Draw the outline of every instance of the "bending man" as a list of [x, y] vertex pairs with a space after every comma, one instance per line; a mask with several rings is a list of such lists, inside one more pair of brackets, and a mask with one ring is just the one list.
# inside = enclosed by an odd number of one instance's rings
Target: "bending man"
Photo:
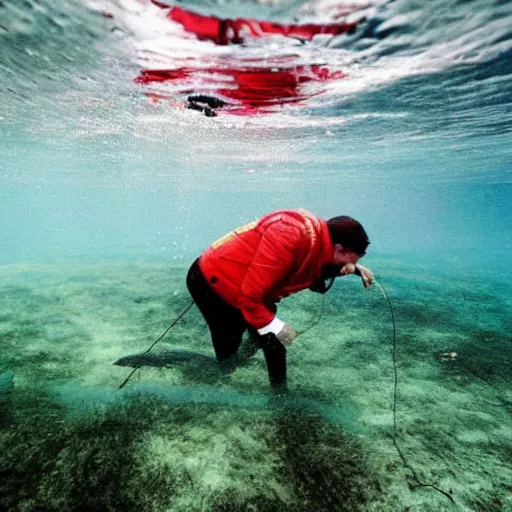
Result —
[[368, 236], [360, 223], [347, 216], [335, 217], [326, 221], [305, 210], [284, 210], [270, 213], [251, 223], [235, 229], [208, 247], [192, 265], [187, 275], [187, 286], [194, 300], [208, 324], [217, 360], [226, 369], [232, 368], [245, 331], [249, 330], [253, 338], [264, 353], [270, 382], [273, 387], [280, 389], [286, 387], [286, 349], [296, 335], [295, 330], [276, 316], [277, 302], [291, 294], [307, 288], [324, 294], [329, 288], [325, 282], [336, 277], [355, 273], [361, 277], [365, 288], [373, 283], [373, 272], [356, 262], [364, 255], [369, 244]]

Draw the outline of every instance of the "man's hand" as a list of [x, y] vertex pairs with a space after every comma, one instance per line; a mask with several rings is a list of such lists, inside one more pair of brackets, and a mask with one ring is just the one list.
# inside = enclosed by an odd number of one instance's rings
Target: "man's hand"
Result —
[[363, 286], [364, 285], [366, 289], [374, 283], [374, 276], [371, 270], [370, 270], [362, 265], [358, 264], [356, 264], [356, 271], [355, 273], [360, 276], [363, 282]]
[[356, 265], [353, 263], [346, 263], [341, 269], [339, 273], [340, 276], [355, 274], [357, 269], [356, 270]]
[[367, 288], [372, 285], [374, 281], [374, 277], [372, 271], [360, 264], [346, 263], [340, 271], [340, 276], [352, 274], [355, 274], [360, 276], [363, 282], [363, 285]]
[[293, 340], [297, 335], [296, 330], [295, 332], [294, 328], [287, 324], [285, 324], [282, 328], [280, 332], [276, 335], [277, 338], [285, 347], [291, 344]]

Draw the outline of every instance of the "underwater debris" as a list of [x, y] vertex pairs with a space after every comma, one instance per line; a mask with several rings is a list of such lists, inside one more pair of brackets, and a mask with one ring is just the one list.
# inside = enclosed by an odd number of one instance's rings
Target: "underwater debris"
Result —
[[437, 359], [443, 362], [455, 361], [456, 360], [458, 356], [457, 352], [451, 351], [447, 351], [449, 352], [436, 352], [434, 355]]

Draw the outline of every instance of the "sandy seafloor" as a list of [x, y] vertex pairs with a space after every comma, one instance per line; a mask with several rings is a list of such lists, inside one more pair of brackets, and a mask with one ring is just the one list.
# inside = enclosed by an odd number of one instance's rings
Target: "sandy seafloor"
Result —
[[[506, 281], [481, 279], [467, 272], [390, 257], [370, 262], [393, 301], [397, 331], [396, 357], [398, 372], [397, 431], [399, 445], [418, 478], [451, 494], [455, 504], [431, 487], [418, 487], [410, 468], [405, 468], [393, 445], [393, 397], [392, 330], [388, 307], [379, 289], [364, 290], [356, 277], [342, 278], [325, 297], [305, 291], [282, 302], [279, 315], [302, 331], [314, 323], [324, 309], [319, 323], [300, 336], [289, 350], [289, 397], [270, 395], [262, 353], [243, 363], [230, 375], [221, 375], [214, 366], [193, 360], [162, 367], [141, 367], [122, 391], [116, 390], [131, 369], [112, 365], [119, 357], [143, 352], [190, 302], [184, 281], [187, 268], [157, 263], [8, 264], [0, 267], [0, 415], [0, 509], [8, 511], [243, 511], [441, 511], [445, 510], [512, 511], [512, 388], [511, 287]], [[156, 347], [154, 351], [181, 349], [213, 355], [205, 324], [194, 307]], [[436, 352], [457, 352], [456, 360], [444, 361], [435, 357]]]

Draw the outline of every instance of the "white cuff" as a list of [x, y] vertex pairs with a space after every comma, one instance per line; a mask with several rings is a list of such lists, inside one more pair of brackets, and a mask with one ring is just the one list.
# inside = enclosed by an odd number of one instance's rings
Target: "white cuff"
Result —
[[281, 331], [285, 324], [285, 323], [276, 316], [270, 323], [263, 327], [259, 329], [257, 329], [258, 334], [263, 335], [267, 334], [271, 332], [277, 335]]

